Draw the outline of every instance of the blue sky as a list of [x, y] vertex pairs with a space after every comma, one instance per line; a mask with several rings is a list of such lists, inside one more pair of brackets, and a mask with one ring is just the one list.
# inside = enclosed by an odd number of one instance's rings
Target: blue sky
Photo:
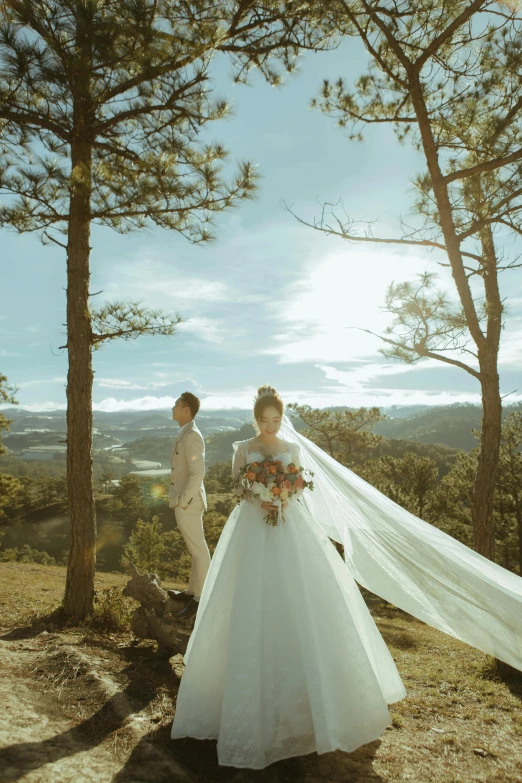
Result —
[[[370, 128], [363, 143], [350, 142], [334, 120], [308, 107], [324, 79], [342, 76], [350, 83], [365, 67], [365, 54], [352, 39], [333, 52], [305, 55], [298, 74], [288, 77], [281, 88], [270, 87], [257, 75], [250, 86], [233, 84], [229, 61], [218, 57], [213, 68], [217, 94], [232, 101], [235, 116], [208, 126], [207, 137], [221, 142], [231, 151], [231, 174], [234, 160], [254, 160], [262, 176], [258, 198], [218, 217], [216, 244], [195, 246], [177, 234], [153, 227], [123, 236], [106, 228], [93, 226], [91, 290], [105, 292], [95, 300], [122, 298], [143, 299], [145, 305], [180, 314], [186, 319], [174, 337], [147, 337], [110, 343], [95, 353], [94, 409], [102, 410], [168, 408], [184, 389], [200, 395], [203, 409], [249, 407], [257, 387], [265, 382], [276, 386], [287, 402], [298, 401], [316, 406], [341, 405], [441, 404], [479, 399], [477, 382], [465, 372], [428, 361], [412, 368], [385, 360], [378, 352], [379, 340], [349, 326], [381, 332], [390, 320], [380, 309], [387, 285], [428, 269], [441, 272], [444, 285], [451, 292], [453, 282], [435, 261], [444, 259], [418, 249], [349, 244], [299, 224], [280, 204], [284, 198], [296, 213], [310, 221], [319, 214], [319, 203], [342, 199], [350, 217], [375, 220], [374, 235], [400, 236], [399, 216], [407, 217], [413, 197], [412, 176], [425, 166], [413, 148], [400, 146], [389, 127]], [[36, 236], [3, 230], [1, 240], [3, 268], [0, 325], [0, 369], [17, 387], [20, 406], [35, 410], [65, 407], [66, 353], [57, 349], [65, 342], [65, 254], [55, 245], [43, 247]], [[522, 397], [520, 330], [522, 322], [522, 276], [517, 272], [507, 272], [501, 282], [512, 312], [504, 335], [500, 367], [502, 391], [511, 401]]]

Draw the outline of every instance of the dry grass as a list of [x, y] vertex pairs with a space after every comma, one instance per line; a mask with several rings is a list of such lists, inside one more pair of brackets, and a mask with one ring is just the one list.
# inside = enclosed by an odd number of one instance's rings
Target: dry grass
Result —
[[[63, 597], [66, 573], [66, 568], [62, 566], [49, 566], [11, 562], [0, 563], [0, 628], [12, 628], [16, 625], [24, 625], [42, 620], [60, 605]], [[110, 573], [98, 572], [95, 577], [95, 591], [106, 590], [114, 586], [123, 588], [130, 577], [122, 573]], [[184, 585], [166, 579], [161, 585], [170, 589], [184, 589]]]
[[407, 698], [389, 707], [393, 718], [393, 731], [389, 732], [376, 768], [386, 780], [410, 780], [449, 783], [456, 781], [522, 781], [522, 720], [521, 716], [522, 676], [519, 672], [513, 679], [503, 681], [499, 675], [493, 658], [412, 618], [400, 611], [384, 612], [376, 610], [372, 614], [393, 655], [407, 690]]
[[[348, 754], [340, 752], [283, 760], [260, 772], [218, 767], [214, 743], [189, 739], [172, 743], [169, 736], [182, 663], [178, 656], [167, 663], [153, 659], [154, 644], [145, 642], [133, 648], [131, 633], [100, 634], [88, 627], [34, 637], [26, 653], [29, 657], [19, 671], [43, 697], [53, 698], [46, 715], [51, 715], [53, 709], [77, 731], [93, 758], [103, 750], [119, 770], [117, 776], [98, 777], [120, 783], [133, 780], [180, 781], [285, 781], [313, 783], [319, 781], [444, 783], [517, 783], [522, 780], [522, 682], [520, 677], [503, 681], [496, 669], [494, 659], [382, 603], [373, 605], [372, 614], [394, 658], [407, 689], [406, 698], [390, 707], [393, 723], [379, 739]], [[3, 562], [0, 566], [1, 624], [12, 628], [45, 617], [62, 599], [65, 568]], [[96, 588], [100, 590], [116, 585], [123, 587], [128, 578], [120, 574], [97, 574]], [[147, 766], [154, 777], [142, 777]], [[52, 782], [63, 780], [57, 773]]]

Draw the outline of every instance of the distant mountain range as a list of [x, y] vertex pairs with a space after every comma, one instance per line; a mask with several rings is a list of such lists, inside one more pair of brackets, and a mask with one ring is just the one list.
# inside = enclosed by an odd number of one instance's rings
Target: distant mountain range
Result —
[[[93, 444], [95, 451], [128, 449], [133, 459], [168, 462], [170, 451], [178, 431], [178, 424], [172, 420], [170, 411], [148, 411], [144, 412], [117, 412], [113, 413], [97, 412], [93, 413]], [[12, 406], [3, 410], [4, 415], [12, 421], [9, 430], [2, 437], [4, 444], [14, 455], [27, 459], [49, 459], [65, 450], [64, 442], [66, 438], [66, 416], [64, 411], [52, 411], [37, 413]], [[209, 414], [200, 412], [197, 417], [197, 424], [205, 438], [214, 433], [237, 431], [251, 416], [250, 411], [224, 411]], [[140, 451], [140, 442], [143, 447]]]
[[[95, 412], [93, 416], [95, 460], [97, 454], [119, 454], [132, 461], [148, 460], [168, 466], [170, 453], [179, 426], [173, 421], [169, 410], [140, 412]], [[469, 451], [478, 444], [471, 429], [481, 429], [481, 406], [469, 404], [455, 404], [450, 406], [394, 406], [381, 409], [388, 417], [373, 429], [386, 438], [428, 444], [441, 444], [448, 447]], [[13, 406], [2, 410], [12, 422], [9, 431], [2, 435], [2, 440], [12, 456], [24, 459], [63, 459], [65, 450], [66, 420], [64, 411], [32, 412]], [[208, 465], [230, 457], [233, 441], [254, 435], [251, 410], [200, 411], [196, 421], [206, 440]], [[514, 410], [522, 410], [522, 404], [504, 408], [504, 417]], [[304, 424], [296, 422], [297, 429], [302, 429]], [[331, 410], [346, 410], [339, 407]]]
[[[441, 444], [466, 451], [470, 451], [478, 445], [478, 441], [473, 434], [472, 429], [480, 431], [481, 427], [482, 407], [475, 405], [458, 404], [449, 406], [433, 407], [404, 418], [397, 417], [387, 419], [377, 424], [373, 431], [387, 438], [413, 440], [419, 442], [437, 444]], [[503, 416], [504, 420], [514, 411], [522, 411], [522, 405], [504, 406]]]
[[[165, 435], [165, 430], [175, 432], [178, 426], [172, 419], [170, 411], [159, 411], [101, 412], [93, 412], [93, 427], [104, 433], [111, 433], [122, 432], [127, 441], [129, 432], [146, 430], [150, 431], [159, 430]], [[18, 433], [33, 429], [46, 429], [52, 431], [66, 431], [66, 415], [64, 410], [39, 412], [30, 411], [14, 406], [3, 409], [4, 415], [13, 422], [10, 427], [9, 433]], [[250, 411], [219, 411], [207, 413], [201, 411], [197, 417], [198, 426], [203, 433], [220, 429], [232, 429], [241, 426], [251, 415]]]

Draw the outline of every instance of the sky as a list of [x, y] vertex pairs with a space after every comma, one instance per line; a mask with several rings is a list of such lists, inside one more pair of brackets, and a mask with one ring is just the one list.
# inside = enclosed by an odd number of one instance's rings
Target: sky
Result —
[[[136, 299], [184, 319], [173, 336], [143, 336], [135, 340], [110, 342], [94, 353], [93, 409], [102, 411], [168, 409], [183, 390], [199, 395], [203, 410], [250, 408], [258, 385], [267, 383], [277, 387], [285, 401], [313, 405], [381, 406], [479, 401], [479, 383], [466, 372], [429, 359], [412, 367], [385, 359], [378, 351], [382, 341], [360, 330], [367, 329], [382, 334], [391, 317], [382, 311], [386, 287], [427, 270], [439, 272], [441, 285], [451, 294], [455, 290], [447, 270], [437, 264], [445, 258], [418, 248], [349, 243], [300, 224], [282, 205], [283, 199], [299, 217], [310, 222], [319, 216], [321, 203], [341, 200], [347, 213], [354, 219], [373, 220], [375, 236], [400, 236], [400, 217], [408, 219], [414, 195], [412, 176], [425, 169], [420, 155], [410, 146], [401, 146], [388, 126], [371, 127], [362, 143], [352, 142], [332, 118], [308, 107], [324, 79], [344, 77], [349, 84], [366, 69], [366, 55], [357, 41], [347, 40], [335, 51], [304, 55], [298, 73], [287, 77], [282, 87], [271, 87], [255, 74], [249, 86], [233, 84], [229, 60], [220, 55], [212, 66], [216, 94], [232, 102], [233, 116], [209, 125], [205, 135], [230, 149], [230, 175], [239, 159], [255, 162], [261, 175], [259, 197], [217, 217], [215, 245], [193, 245], [177, 233], [153, 227], [123, 236], [106, 227], [92, 226], [91, 291], [104, 291], [94, 300]], [[0, 370], [18, 390], [16, 395], [21, 407], [34, 411], [66, 408], [67, 353], [59, 349], [65, 342], [65, 251], [53, 244], [43, 247], [37, 235], [1, 230]], [[522, 273], [505, 272], [501, 284], [509, 309], [500, 358], [501, 391], [511, 401], [522, 398]]]

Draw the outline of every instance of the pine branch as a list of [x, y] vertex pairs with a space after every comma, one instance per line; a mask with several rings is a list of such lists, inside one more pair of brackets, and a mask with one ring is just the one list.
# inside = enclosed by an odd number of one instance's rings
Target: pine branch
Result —
[[496, 170], [518, 160], [522, 159], [522, 149], [519, 149], [508, 156], [492, 159], [468, 168], [457, 170], [448, 174], [443, 177], [444, 181], [448, 184], [454, 181], [468, 177], [472, 177], [478, 174]]
[[172, 336], [175, 332], [175, 327], [185, 320], [179, 315], [173, 318], [158, 310], [142, 308], [142, 301], [115, 301], [104, 304], [101, 308], [91, 311], [92, 334], [91, 341], [95, 350], [101, 343], [119, 338], [126, 339], [134, 339], [143, 334]]
[[[329, 235], [337, 236], [343, 239], [354, 242], [367, 242], [379, 244], [388, 244], [409, 245], [425, 247], [438, 249], [447, 252], [447, 248], [444, 244], [431, 240], [426, 239], [422, 240], [416, 240], [400, 238], [382, 238], [370, 236], [362, 236], [352, 234], [341, 221], [341, 220], [331, 213], [339, 228], [336, 229], [328, 225], [324, 225], [324, 212], [326, 207], [338, 205], [330, 202], [325, 202], [322, 209], [322, 215], [320, 220], [313, 223], [309, 223], [300, 217], [291, 210], [283, 199], [282, 202], [284, 209], [294, 216], [299, 223]], [[462, 255], [481, 262], [481, 257], [475, 254], [465, 251], [461, 251]]]
[[407, 344], [392, 340], [367, 329], [361, 328], [362, 331], [377, 337], [381, 340], [399, 349], [416, 355], [420, 358], [432, 358], [437, 360], [460, 368], [464, 370], [474, 377], [480, 380], [480, 373], [470, 366], [460, 361], [429, 350], [417, 351], [414, 346], [408, 346]]

